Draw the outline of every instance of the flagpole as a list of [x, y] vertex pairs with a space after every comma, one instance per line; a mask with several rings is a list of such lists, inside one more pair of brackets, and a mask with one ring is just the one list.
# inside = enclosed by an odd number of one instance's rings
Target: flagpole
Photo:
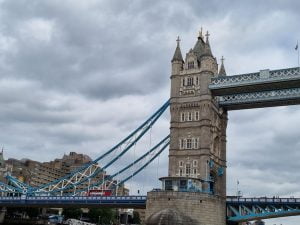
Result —
[[297, 59], [298, 67], [298, 71], [300, 74], [300, 67], [299, 56], [299, 52], [298, 39], [297, 42], [295, 49], [297, 51], [298, 61]]

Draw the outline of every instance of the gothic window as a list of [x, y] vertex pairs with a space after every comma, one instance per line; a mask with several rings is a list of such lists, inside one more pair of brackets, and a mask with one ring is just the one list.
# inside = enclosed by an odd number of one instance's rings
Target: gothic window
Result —
[[194, 61], [190, 61], [189, 63], [188, 61], [188, 69], [193, 69], [194, 67]]
[[185, 78], [182, 78], [182, 86], [185, 86]]
[[195, 111], [195, 120], [198, 121], [199, 119], [199, 111]]
[[193, 172], [195, 176], [197, 173], [197, 169], [194, 169]]
[[195, 79], [196, 79], [196, 85], [199, 85], [199, 77], [197, 75]]
[[179, 161], [179, 166], [182, 167], [183, 167], [183, 161]]
[[197, 165], [197, 160], [194, 160], [193, 162], [193, 166], [196, 167]]
[[184, 139], [180, 139], [180, 149], [184, 149]]
[[191, 168], [190, 164], [186, 164], [186, 174], [188, 177], [191, 173]]
[[188, 112], [188, 119], [187, 117], [188, 121], [192, 121], [192, 112]]
[[182, 176], [183, 176], [183, 169], [179, 169], [179, 175]]
[[188, 138], [187, 140], [186, 138], [186, 147], [187, 149], [191, 149], [192, 147], [192, 139]]
[[194, 149], [198, 149], [198, 141], [199, 143], [198, 139], [199, 138], [194, 138]]
[[193, 84], [193, 77], [188, 77], [187, 80], [187, 86], [192, 86]]
[[181, 114], [181, 122], [184, 122], [185, 120], [185, 113], [183, 111]]

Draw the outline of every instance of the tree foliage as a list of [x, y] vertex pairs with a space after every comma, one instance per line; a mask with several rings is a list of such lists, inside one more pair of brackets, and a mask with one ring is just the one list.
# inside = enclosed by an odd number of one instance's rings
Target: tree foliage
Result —
[[88, 216], [91, 220], [92, 222], [96, 223], [100, 222], [103, 224], [110, 224], [111, 222], [115, 222], [116, 218], [115, 210], [107, 208], [93, 208], [89, 210]]
[[82, 214], [82, 210], [79, 208], [64, 208], [63, 210], [63, 214], [67, 220], [69, 218], [79, 219]]
[[135, 224], [140, 224], [140, 222], [141, 222], [139, 213], [135, 211], [133, 211], [133, 216], [132, 223]]

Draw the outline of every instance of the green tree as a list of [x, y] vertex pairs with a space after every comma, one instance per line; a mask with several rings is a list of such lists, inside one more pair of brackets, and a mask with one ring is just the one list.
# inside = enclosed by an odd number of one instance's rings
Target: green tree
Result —
[[82, 214], [82, 210], [79, 208], [64, 208], [63, 210], [63, 214], [67, 220], [69, 218], [79, 219]]
[[36, 217], [38, 216], [40, 211], [39, 212], [39, 208], [25, 208], [25, 211], [27, 215], [31, 218]]
[[115, 214], [115, 210], [108, 208], [93, 208], [89, 210], [88, 216], [91, 220], [92, 222], [96, 223], [100, 222], [104, 224], [109, 224], [111, 222], [115, 222], [116, 219]]
[[140, 216], [138, 212], [134, 211], [133, 212], [133, 218], [132, 223], [135, 224], [140, 224], [141, 220], [140, 222]]

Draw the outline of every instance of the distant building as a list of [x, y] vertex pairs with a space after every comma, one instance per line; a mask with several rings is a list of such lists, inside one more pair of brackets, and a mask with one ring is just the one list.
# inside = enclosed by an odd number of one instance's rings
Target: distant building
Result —
[[3, 148], [2, 151], [0, 153], [0, 181], [2, 182], [6, 181], [4, 179], [4, 177], [8, 170], [8, 168], [5, 162], [3, 154]]
[[[75, 152], [70, 152], [69, 155], [65, 155], [60, 159], [56, 159], [52, 161], [48, 162], [42, 162], [34, 161], [29, 159], [25, 159], [19, 160], [11, 158], [5, 161], [3, 158], [3, 153], [0, 154], [0, 165], [6, 165], [6, 170], [5, 171], [9, 170], [13, 176], [21, 181], [26, 183], [31, 186], [36, 187], [47, 184], [52, 181], [60, 178], [69, 174], [73, 171], [81, 167], [85, 164], [90, 162], [93, 160], [87, 155], [83, 154], [79, 154]], [[93, 178], [91, 179], [90, 183], [105, 179], [106, 175], [107, 177], [105, 170]], [[124, 185], [117, 189], [117, 195], [129, 195], [129, 190], [124, 187]], [[86, 182], [77, 186], [76, 189], [87, 189], [88, 185], [88, 182]], [[64, 191], [64, 193], [73, 193], [75, 189], [71, 188], [71, 189]], [[118, 182], [113, 180], [112, 183], [116, 184]], [[1, 164], [1, 158], [3, 162]], [[0, 174], [1, 172], [1, 166], [0, 168]]]

